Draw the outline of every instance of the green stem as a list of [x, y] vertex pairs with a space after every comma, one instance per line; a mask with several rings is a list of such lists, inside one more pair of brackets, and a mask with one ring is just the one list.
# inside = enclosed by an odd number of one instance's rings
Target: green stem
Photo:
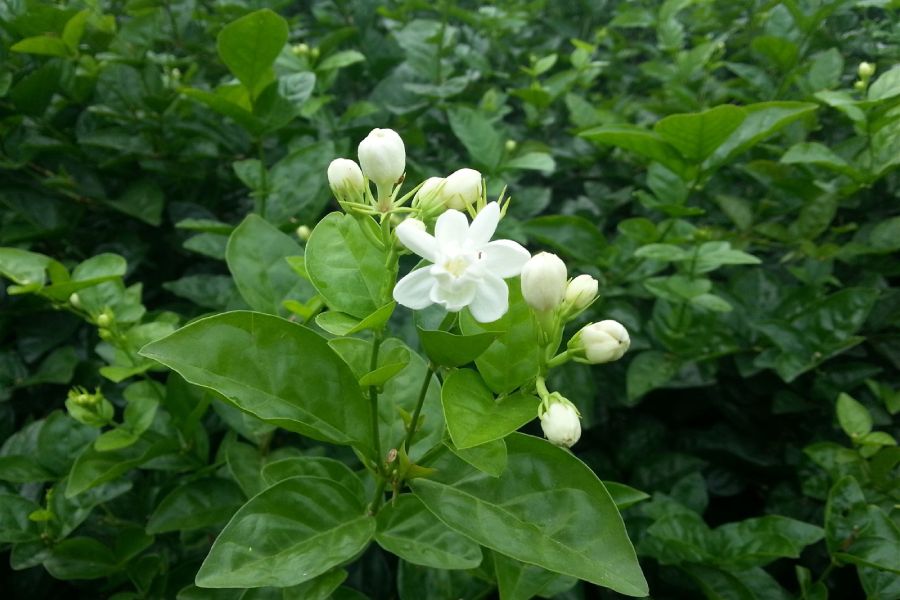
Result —
[[386, 477], [379, 476], [373, 496], [368, 509], [368, 514], [374, 516], [380, 508], [383, 501], [385, 489], [388, 481]]
[[570, 360], [570, 355], [568, 350], [566, 350], [561, 353], [557, 355], [547, 362], [547, 368], [550, 369], [560, 366]]
[[410, 422], [407, 435], [404, 441], [404, 449], [408, 452], [413, 438], [417, 430], [419, 419], [424, 402], [434, 371], [434, 367], [431, 363], [427, 370], [418, 395], [417, 403]]
[[265, 155], [263, 141], [262, 137], [258, 137], [256, 141], [259, 164], [260, 189], [258, 190], [257, 205], [257, 211], [260, 216], [265, 217], [265, 214], [268, 192], [267, 170], [265, 164]]
[[[369, 386], [370, 414], [371, 412], [373, 442], [375, 453], [375, 467], [377, 473], [383, 474], [383, 457], [381, 452], [378, 407], [378, 393], [377, 386]], [[376, 370], [378, 363], [378, 354], [382, 339], [382, 333], [379, 331], [375, 331], [373, 339], [370, 363], [370, 372]]]

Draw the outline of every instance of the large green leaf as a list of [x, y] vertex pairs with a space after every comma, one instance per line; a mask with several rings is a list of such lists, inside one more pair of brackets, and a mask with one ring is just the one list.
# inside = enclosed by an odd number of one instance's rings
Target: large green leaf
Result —
[[257, 215], [249, 215], [230, 235], [226, 252], [226, 260], [240, 294], [252, 309], [273, 314], [287, 315], [288, 311], [282, 306], [283, 300], [290, 299], [305, 302], [315, 293], [312, 286], [293, 271], [285, 258], [303, 254], [303, 249], [297, 242]]
[[288, 25], [284, 18], [267, 9], [263, 9], [244, 16], [222, 28], [217, 39], [217, 45], [219, 56], [229, 69], [246, 87], [252, 97], [256, 98], [263, 89], [274, 80], [273, 64], [288, 40]]
[[670, 115], [655, 124], [654, 130], [666, 141], [677, 149], [686, 160], [698, 163], [704, 160], [713, 153], [744, 120], [745, 114], [741, 108], [730, 105], [723, 105], [698, 113]]
[[455, 446], [460, 449], [464, 449], [476, 446], [502, 438], [535, 418], [540, 400], [533, 395], [520, 392], [496, 399], [477, 372], [469, 369], [461, 369], [453, 372], [445, 379], [441, 394], [441, 400], [448, 429]]
[[141, 353], [175, 370], [191, 383], [216, 390], [235, 405], [267, 422], [317, 439], [340, 444], [355, 444], [366, 449], [371, 448], [369, 411], [353, 373], [318, 334], [302, 326], [274, 316], [246, 311], [235, 311], [198, 320], [168, 336], [144, 347]]
[[480, 373], [489, 387], [496, 393], [507, 393], [527, 382], [538, 374], [540, 349], [537, 340], [537, 326], [530, 308], [523, 300], [519, 278], [507, 280], [509, 291], [509, 311], [500, 319], [492, 323], [485, 324], [475, 321], [467, 311], [460, 314], [460, 327], [464, 335], [473, 335], [485, 332], [494, 332], [499, 334], [497, 338], [475, 361]]
[[480, 547], [470, 539], [450, 528], [434, 516], [416, 496], [408, 494], [398, 497], [380, 511], [377, 518], [378, 529], [374, 537], [380, 546], [411, 563], [423, 566], [445, 569], [470, 569], [478, 566], [482, 558]]
[[217, 538], [195, 578], [198, 586], [211, 588], [262, 587], [266, 586], [285, 587], [308, 581], [351, 559], [364, 549], [375, 533], [375, 518], [365, 515], [365, 499], [350, 493], [342, 484], [316, 477], [295, 477], [281, 481], [253, 498], [238, 511]]
[[361, 497], [366, 493], [361, 480], [351, 469], [344, 464], [336, 460], [324, 457], [312, 456], [299, 456], [285, 458], [268, 463], [262, 468], [262, 478], [269, 486], [289, 478], [301, 476], [325, 478], [342, 485], [353, 495]]
[[604, 144], [611, 145], [633, 152], [651, 160], [657, 161], [676, 173], [683, 171], [684, 165], [677, 150], [656, 133], [635, 126], [619, 125], [606, 125], [581, 132], [579, 135], [593, 141]]
[[610, 495], [589, 468], [568, 452], [537, 438], [515, 433], [506, 438], [509, 455], [507, 470], [497, 479], [474, 470], [451, 453], [445, 453], [432, 465], [439, 470], [433, 479], [416, 479], [411, 482], [413, 490], [433, 513], [450, 526], [481, 544], [518, 560], [556, 572], [583, 579], [630, 596], [646, 596], [648, 588], [620, 515]]
[[230, 480], [218, 478], [206, 478], [190, 482], [175, 489], [162, 500], [151, 515], [147, 527], [147, 532], [153, 534], [171, 531], [198, 529], [218, 524], [229, 518], [243, 503], [244, 497], [239, 487]]
[[830, 491], [826, 507], [825, 522], [826, 539], [829, 549], [836, 559], [900, 574], [900, 563], [897, 559], [900, 554], [900, 528], [880, 507], [868, 504], [859, 483], [850, 475], [836, 482]]
[[752, 104], [745, 107], [746, 117], [724, 142], [720, 144], [710, 157], [705, 161], [704, 168], [713, 168], [729, 162], [734, 158], [795, 121], [814, 112], [819, 107], [815, 104], [800, 102], [783, 101]]
[[380, 232], [372, 219], [368, 217], [357, 218], [350, 215], [335, 212], [328, 215], [315, 227], [307, 243], [306, 266], [312, 282], [331, 309], [343, 312], [362, 319], [391, 301], [391, 291], [396, 275], [396, 265], [387, 267], [387, 250], [383, 246], [375, 245], [363, 231], [366, 227], [370, 236], [380, 236]]

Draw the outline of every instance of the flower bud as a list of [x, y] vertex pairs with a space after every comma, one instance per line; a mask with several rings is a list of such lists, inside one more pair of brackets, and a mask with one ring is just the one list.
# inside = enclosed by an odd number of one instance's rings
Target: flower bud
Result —
[[446, 178], [440, 195], [446, 208], [464, 211], [469, 206], [474, 206], [482, 197], [483, 193], [482, 176], [480, 172], [469, 168], [465, 168], [456, 171]]
[[112, 311], [108, 309], [104, 309], [104, 310], [101, 314], [97, 316], [96, 321], [97, 326], [101, 328], [109, 328], [113, 322], [114, 318]]
[[297, 227], [296, 232], [297, 237], [302, 241], [307, 241], [311, 235], [312, 229], [307, 225], [301, 225]]
[[874, 64], [864, 61], [859, 64], [858, 69], [858, 75], [860, 79], [866, 80], [872, 77], [876, 71], [876, 67]]
[[365, 182], [362, 171], [355, 161], [339, 158], [332, 161], [327, 170], [327, 176], [332, 192], [339, 202], [364, 202]]
[[530, 259], [523, 268], [521, 274], [521, 287], [523, 296], [527, 304], [538, 312], [546, 312], [554, 310], [563, 302], [567, 288], [567, 269], [562, 260], [554, 254], [541, 252]]
[[375, 129], [359, 144], [358, 151], [359, 162], [363, 172], [369, 180], [374, 182], [378, 190], [379, 199], [389, 197], [393, 187], [401, 178], [405, 171], [405, 147], [401, 137], [392, 129]]
[[511, 152], [515, 151], [518, 145], [516, 141], [512, 139], [508, 139], [505, 143], [505, 148], [507, 152]]
[[550, 394], [549, 404], [539, 415], [542, 429], [545, 436], [550, 442], [558, 446], [571, 447], [580, 439], [581, 433], [580, 417], [577, 410], [572, 403], [556, 392]]
[[615, 320], [605, 320], [600, 322], [590, 324], [584, 327], [570, 339], [567, 345], [568, 350], [573, 359], [579, 362], [590, 364], [598, 364], [610, 362], [620, 359], [630, 347], [630, 340], [627, 329]]
[[564, 301], [568, 310], [574, 314], [582, 311], [588, 307], [597, 297], [599, 287], [597, 280], [589, 275], [583, 274], [576, 277], [569, 282], [566, 288]]
[[420, 217], [424, 220], [438, 215], [445, 209], [443, 197], [441, 195], [445, 179], [438, 177], [431, 177], [424, 182], [416, 193], [412, 203], [412, 206], [420, 211]]
[[95, 427], [101, 427], [109, 423], [114, 415], [114, 408], [98, 389], [93, 394], [89, 394], [84, 388], [76, 387], [69, 390], [65, 405], [70, 415], [76, 420], [84, 424]]
[[74, 291], [69, 297], [69, 302], [73, 307], [77, 308], [81, 308], [81, 303], [80, 296]]

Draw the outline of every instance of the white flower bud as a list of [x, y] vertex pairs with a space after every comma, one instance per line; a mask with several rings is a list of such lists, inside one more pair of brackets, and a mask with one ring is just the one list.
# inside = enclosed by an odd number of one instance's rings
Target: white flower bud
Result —
[[422, 218], [427, 219], [441, 213], [445, 208], [443, 199], [441, 193], [445, 179], [438, 177], [431, 177], [424, 182], [416, 193], [412, 203], [413, 207], [418, 209], [422, 214]]
[[576, 277], [569, 282], [566, 288], [565, 295], [565, 302], [569, 310], [575, 313], [585, 310], [597, 297], [599, 286], [597, 280], [589, 275], [583, 274]]
[[571, 447], [580, 439], [581, 433], [580, 417], [576, 409], [569, 401], [554, 393], [551, 397], [551, 402], [547, 409], [540, 414], [541, 427], [546, 438], [552, 443], [558, 446]]
[[447, 177], [439, 195], [442, 199], [446, 208], [464, 211], [468, 206], [476, 204], [482, 197], [482, 176], [480, 172], [469, 168], [465, 168], [456, 171]]
[[554, 254], [541, 252], [530, 259], [523, 268], [521, 274], [521, 287], [524, 299], [528, 305], [538, 312], [545, 312], [555, 310], [563, 301], [567, 288], [567, 269], [562, 260]]
[[327, 170], [327, 176], [332, 192], [340, 202], [360, 202], [364, 200], [365, 182], [362, 171], [355, 161], [349, 159], [339, 158], [332, 161]]
[[398, 133], [390, 129], [374, 129], [369, 134], [358, 146], [358, 157], [362, 171], [369, 179], [375, 183], [378, 190], [379, 199], [390, 196], [393, 187], [401, 178], [405, 171], [405, 146]]
[[858, 66], [858, 75], [861, 79], [866, 80], [872, 77], [876, 71], [876, 67], [874, 64], [863, 61]]
[[591, 364], [598, 364], [610, 362], [620, 359], [630, 347], [630, 339], [627, 331], [623, 325], [613, 320], [605, 320], [600, 322], [588, 324], [573, 336], [568, 343], [567, 347], [572, 356], [576, 361]]
[[300, 225], [296, 230], [296, 234], [300, 240], [304, 241], [308, 240], [312, 232], [311, 228], [307, 225]]

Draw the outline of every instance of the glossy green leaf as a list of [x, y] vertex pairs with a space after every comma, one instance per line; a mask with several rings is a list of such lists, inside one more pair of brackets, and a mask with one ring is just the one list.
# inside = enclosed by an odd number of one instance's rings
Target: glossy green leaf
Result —
[[467, 569], [477, 567], [482, 559], [481, 549], [475, 542], [448, 527], [434, 516], [415, 495], [405, 494], [393, 500], [378, 513], [377, 520], [377, 528], [375, 539], [382, 548], [413, 564], [429, 567], [445, 569]]
[[492, 556], [500, 595], [504, 600], [529, 600], [536, 596], [551, 598], [562, 594], [572, 588], [577, 583], [576, 579], [548, 571], [534, 565], [524, 563], [495, 552]]
[[836, 409], [838, 421], [841, 427], [847, 435], [856, 440], [871, 432], [873, 424], [871, 415], [866, 407], [847, 394], [842, 392], [838, 397], [837, 402]]
[[449, 433], [456, 448], [464, 449], [490, 442], [504, 437], [537, 417], [537, 410], [540, 400], [534, 395], [521, 392], [495, 399], [493, 394], [475, 370], [461, 369], [451, 373], [445, 380], [442, 388], [441, 399]]
[[254, 99], [274, 78], [272, 66], [288, 39], [288, 25], [284, 18], [267, 9], [263, 9], [244, 16], [224, 26], [217, 37], [217, 47], [219, 56], [233, 74], [243, 83]]
[[387, 252], [385, 248], [375, 245], [363, 232], [362, 227], [368, 228], [372, 236], [380, 237], [380, 232], [372, 219], [368, 217], [357, 218], [341, 213], [331, 213], [318, 223], [307, 242], [306, 251], [306, 266], [311, 280], [330, 308], [363, 319], [389, 303], [396, 272], [387, 267]]
[[499, 477], [505, 469], [508, 461], [506, 445], [503, 439], [498, 439], [480, 445], [464, 449], [456, 448], [450, 440], [445, 440], [444, 444], [451, 452], [464, 461], [477, 469], [494, 477]]
[[95, 539], [87, 537], [77, 537], [64, 540], [53, 547], [49, 556], [43, 563], [48, 572], [56, 578], [67, 580], [95, 579], [107, 576], [117, 569], [117, 559], [112, 549]]
[[268, 463], [262, 468], [262, 476], [267, 484], [271, 485], [292, 477], [321, 477], [342, 485], [353, 495], [357, 497], [365, 497], [365, 492], [361, 479], [348, 466], [336, 460], [324, 457], [308, 456], [300, 456], [286, 458]]
[[36, 522], [29, 519], [29, 515], [40, 508], [37, 504], [28, 499], [16, 494], [0, 493], [0, 543], [17, 543], [40, 539], [40, 530]]
[[646, 596], [648, 589], [623, 523], [612, 499], [600, 481], [585, 465], [569, 453], [543, 440], [520, 434], [512, 434], [506, 440], [510, 460], [503, 474], [496, 479], [476, 471], [450, 453], [446, 453], [432, 465], [439, 470], [433, 479], [416, 479], [411, 482], [413, 490], [431, 511], [453, 528], [481, 544], [518, 560], [607, 587], [626, 595]]
[[681, 172], [684, 168], [679, 152], [654, 132], [633, 126], [615, 125], [607, 125], [581, 132], [579, 135], [593, 141], [604, 144], [611, 145], [633, 152], [651, 160], [657, 161], [675, 172]]
[[621, 483], [613, 482], [604, 480], [603, 482], [605, 487], [610, 494], [616, 505], [620, 511], [639, 503], [650, 498], [650, 495], [646, 493]]
[[472, 159], [477, 163], [487, 168], [488, 172], [495, 170], [502, 160], [504, 139], [487, 117], [480, 112], [460, 105], [448, 111], [448, 119], [451, 129], [456, 137], [462, 142]]
[[626, 380], [628, 400], [633, 403], [652, 390], [665, 386], [677, 373], [679, 366], [677, 359], [673, 356], [654, 350], [648, 350], [635, 355], [628, 365]]
[[229, 239], [226, 254], [226, 260], [240, 294], [252, 309], [273, 314], [287, 315], [281, 303], [287, 298], [306, 302], [315, 292], [309, 283], [296, 275], [285, 261], [285, 257], [302, 254], [303, 250], [296, 241], [256, 215], [249, 215], [234, 231]]
[[531, 310], [522, 297], [519, 278], [506, 280], [509, 290], [509, 311], [500, 319], [492, 323], [485, 324], [475, 321], [467, 311], [460, 314], [460, 327], [464, 335], [473, 335], [488, 332], [500, 334], [492, 343], [475, 361], [479, 372], [489, 387], [496, 393], [510, 392], [537, 376], [539, 367], [539, 346], [537, 342], [537, 326]]
[[206, 478], [190, 482], [175, 489], [162, 499], [150, 516], [147, 525], [147, 533], [156, 534], [172, 531], [199, 529], [219, 524], [231, 517], [244, 501], [244, 495], [236, 484], [226, 479], [214, 478]]
[[570, 215], [547, 215], [532, 219], [525, 223], [524, 228], [528, 235], [540, 242], [578, 259], [589, 262], [593, 262], [600, 251], [607, 245], [604, 237], [593, 223], [581, 217]]
[[830, 491], [826, 507], [825, 522], [826, 538], [830, 552], [839, 560], [884, 570], [900, 575], [900, 563], [896, 560], [900, 553], [900, 527], [878, 506], [868, 504], [859, 483], [853, 477], [847, 476], [837, 481]]
[[46, 35], [24, 38], [11, 46], [10, 50], [16, 52], [40, 55], [62, 57], [66, 57], [70, 55], [70, 49], [62, 39]]
[[67, 498], [73, 497], [91, 488], [115, 479], [132, 469], [138, 467], [155, 458], [178, 450], [177, 440], [164, 438], [155, 432], [149, 430], [134, 443], [120, 449], [104, 452], [98, 450], [91, 446], [85, 449], [77, 458], [70, 473], [65, 493]]
[[317, 477], [295, 477], [281, 481], [253, 498], [238, 511], [217, 538], [196, 577], [197, 584], [202, 587], [219, 588], [239, 587], [292, 586], [310, 580], [351, 559], [364, 549], [375, 533], [375, 518], [365, 515], [365, 499], [352, 494], [341, 484]]
[[417, 330], [422, 348], [434, 364], [449, 367], [458, 367], [470, 363], [481, 355], [496, 338], [498, 334], [494, 332], [485, 332], [472, 335], [461, 335], [439, 330], [427, 330], [417, 325]]
[[747, 117], [715, 151], [706, 162], [706, 167], [717, 167], [730, 161], [750, 148], [794, 122], [816, 111], [819, 106], [811, 103], [783, 101], [757, 103], [743, 107]]
[[701, 162], [713, 153], [744, 120], [746, 114], [740, 107], [729, 105], [721, 105], [699, 113], [669, 115], [655, 124], [654, 129], [661, 138], [676, 148], [686, 160], [693, 162]]
[[175, 370], [191, 383], [217, 391], [235, 405], [267, 422], [317, 439], [340, 444], [355, 444], [362, 448], [371, 448], [368, 408], [353, 374], [320, 335], [302, 326], [271, 315], [242, 311], [236, 311], [198, 320], [168, 336], [143, 348], [140, 353]]

